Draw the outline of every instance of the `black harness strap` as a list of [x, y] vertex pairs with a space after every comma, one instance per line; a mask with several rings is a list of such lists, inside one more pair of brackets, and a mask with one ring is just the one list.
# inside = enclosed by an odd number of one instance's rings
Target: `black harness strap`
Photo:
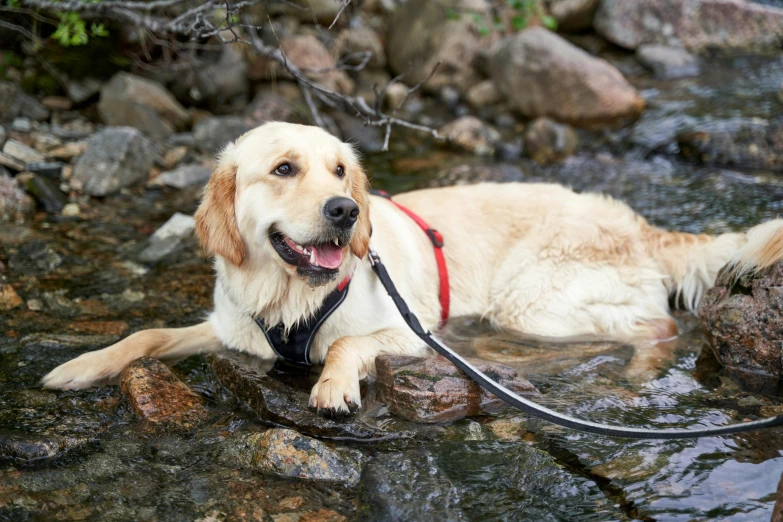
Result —
[[404, 300], [397, 291], [386, 269], [377, 253], [371, 250], [369, 257], [371, 266], [398, 309], [406, 323], [418, 337], [484, 388], [507, 403], [532, 415], [565, 427], [585, 432], [632, 439], [680, 439], [722, 435], [753, 431], [765, 428], [783, 425], [783, 415], [739, 424], [706, 428], [688, 429], [665, 429], [657, 430], [605, 425], [579, 419], [565, 415], [525, 399], [491, 379], [455, 352], [435, 338], [431, 332], [424, 330], [414, 313], [410, 310]]
[[289, 330], [287, 334], [284, 324], [280, 323], [270, 329], [262, 318], [254, 318], [255, 322], [261, 329], [274, 352], [281, 358], [291, 362], [303, 365], [311, 365], [310, 352], [314, 339], [319, 329], [329, 316], [340, 306], [347, 296], [351, 281], [347, 280], [331, 293], [327, 297], [313, 316], [299, 323]]

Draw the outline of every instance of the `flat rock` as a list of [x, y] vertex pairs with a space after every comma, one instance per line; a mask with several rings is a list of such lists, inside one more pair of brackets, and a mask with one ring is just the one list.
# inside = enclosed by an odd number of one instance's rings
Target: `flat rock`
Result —
[[214, 154], [223, 149], [226, 145], [254, 127], [254, 123], [246, 118], [234, 116], [220, 116], [216, 117], [208, 117], [198, 121], [193, 128], [193, 137], [195, 144], [201, 151]]
[[177, 212], [151, 236], [146, 247], [140, 253], [138, 257], [140, 261], [149, 263], [156, 262], [177, 251], [187, 244], [187, 241], [194, 238], [195, 221], [192, 216]]
[[74, 166], [73, 178], [81, 184], [85, 193], [95, 196], [105, 196], [145, 179], [154, 162], [156, 152], [153, 143], [133, 127], [107, 127], [90, 138], [85, 151]]
[[493, 155], [495, 151], [495, 146], [500, 140], [500, 134], [495, 128], [473, 116], [463, 116], [447, 124], [439, 129], [439, 133], [444, 136], [449, 140], [449, 144], [456, 147], [478, 155]]
[[0, 173], [0, 222], [23, 222], [33, 214], [35, 210], [35, 202], [23, 191], [18, 186], [14, 179], [6, 174]]
[[218, 380], [238, 398], [244, 402], [264, 420], [271, 423], [292, 428], [307, 435], [328, 438], [346, 438], [368, 440], [412, 437], [413, 433], [398, 431], [387, 431], [366, 424], [356, 417], [349, 417], [341, 419], [330, 419], [321, 416], [309, 408], [309, 391], [290, 386], [266, 374], [272, 365], [253, 356], [231, 352], [225, 352], [212, 357], [212, 367]]
[[604, 60], [592, 56], [550, 31], [541, 27], [532, 27], [504, 39], [495, 47], [490, 62], [491, 75], [499, 91], [506, 97], [509, 104], [529, 118], [545, 116], [555, 120], [588, 127], [610, 124], [619, 124], [637, 118], [645, 107], [645, 101], [617, 69]]
[[[412, 421], [427, 423], [449, 422], [468, 416], [475, 416], [500, 407], [504, 404], [501, 400], [483, 389], [443, 357], [426, 358], [383, 355], [376, 358], [376, 387], [379, 399], [387, 404], [393, 414]], [[473, 362], [479, 369], [504, 386], [519, 394], [536, 394], [537, 390], [530, 382], [520, 376], [510, 367], [497, 363], [475, 360]]]
[[481, 79], [473, 65], [474, 60], [480, 51], [488, 49], [496, 37], [492, 31], [485, 35], [479, 29], [480, 25], [492, 26], [489, 4], [482, 0], [449, 0], [440, 2], [407, 2], [400, 6], [389, 21], [386, 47], [389, 66], [395, 74], [404, 74], [407, 85], [415, 85], [429, 76], [437, 63], [442, 63], [423, 88], [435, 92], [446, 86], [454, 87], [462, 92], [466, 91]]
[[696, 123], [680, 130], [677, 134], [677, 139], [682, 155], [687, 158], [694, 159], [704, 163], [744, 168], [767, 169], [779, 171], [783, 170], [783, 118], [779, 117], [774, 120], [740, 118]]
[[166, 365], [158, 360], [147, 357], [143, 357], [131, 363], [120, 375], [120, 383], [122, 391], [129, 401], [132, 409], [146, 424], [148, 428], [189, 429], [204, 421], [207, 416], [207, 411], [203, 406], [201, 398], [171, 372]]
[[203, 186], [209, 179], [211, 175], [211, 170], [201, 165], [183, 165], [173, 170], [162, 173], [151, 181], [150, 186], [167, 186], [177, 188], [183, 188], [196, 185]]
[[635, 49], [644, 44], [660, 44], [682, 48], [699, 53], [713, 50], [750, 52], [767, 51], [780, 52], [780, 43], [783, 38], [783, 9], [742, 0], [652, 0], [638, 1], [616, 0], [602, 0], [593, 22], [595, 30], [608, 40], [627, 49]]
[[35, 121], [41, 121], [49, 118], [49, 111], [37, 100], [23, 92], [19, 86], [9, 82], [0, 82], [0, 121], [9, 121], [19, 117], [25, 117]]
[[189, 114], [167, 89], [161, 83], [120, 71], [102, 87], [98, 109], [102, 119], [107, 125], [135, 127], [154, 140], [164, 140], [176, 130], [184, 127], [190, 120]]
[[43, 155], [34, 149], [14, 139], [10, 139], [5, 142], [2, 152], [24, 164], [38, 162], [43, 162], [45, 158]]
[[238, 440], [231, 441], [224, 450], [222, 457], [225, 461], [260, 470], [282, 477], [292, 478], [354, 486], [358, 484], [364, 459], [363, 454], [356, 450], [345, 448], [336, 448], [316, 439], [302, 435], [294, 430], [275, 428], [264, 432], [241, 436]]
[[657, 78], [662, 79], [671, 79], [695, 76], [699, 74], [700, 67], [698, 58], [685, 50], [680, 48], [652, 44], [650, 45], [643, 45], [636, 49], [636, 55], [637, 61], [652, 71]]
[[728, 270], [722, 270], [718, 276], [714, 287], [707, 291], [699, 309], [702, 326], [710, 346], [721, 364], [740, 374], [755, 374], [759, 376], [758, 382], [762, 383], [766, 379], [772, 384], [783, 378], [783, 262], [779, 262], [753, 275], [747, 275], [735, 281]]
[[534, 161], [540, 164], [546, 164], [563, 160], [569, 156], [573, 155], [579, 144], [579, 140], [574, 130], [566, 124], [559, 124], [548, 118], [542, 117], [535, 120], [528, 128], [525, 133], [525, 150]]

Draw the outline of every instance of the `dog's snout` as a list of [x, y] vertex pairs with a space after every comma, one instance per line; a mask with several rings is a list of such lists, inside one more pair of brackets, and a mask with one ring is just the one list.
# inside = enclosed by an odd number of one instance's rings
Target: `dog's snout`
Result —
[[333, 197], [326, 202], [323, 211], [324, 215], [328, 221], [338, 228], [350, 228], [357, 220], [360, 211], [358, 206], [352, 199], [344, 197]]

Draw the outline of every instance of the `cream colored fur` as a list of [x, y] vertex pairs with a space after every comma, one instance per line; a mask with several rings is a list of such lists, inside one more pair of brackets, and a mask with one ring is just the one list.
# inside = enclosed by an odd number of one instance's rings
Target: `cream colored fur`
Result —
[[[323, 227], [321, 208], [328, 197], [342, 196], [365, 201], [365, 176], [351, 148], [318, 128], [271, 122], [248, 133], [224, 151], [197, 216], [202, 243], [216, 256], [215, 309], [204, 324], [188, 328], [140, 332], [104, 350], [87, 353], [51, 371], [42, 382], [51, 388], [79, 388], [113, 380], [132, 359], [147, 355], [169, 360], [226, 347], [270, 359], [276, 357], [252, 317], [290, 326], [312, 314], [345, 275], [354, 274], [347, 299], [318, 331], [311, 358], [326, 365], [311, 395], [311, 406], [333, 413], [346, 413], [360, 406], [359, 381], [374, 372], [374, 357], [382, 353], [423, 355], [430, 353], [407, 327], [369, 266], [362, 227], [372, 221], [372, 247], [381, 255], [399, 291], [427, 329], [435, 329], [439, 320], [438, 275], [430, 240], [412, 220], [383, 198], [368, 198], [338, 276], [326, 285], [312, 289], [272, 248], [267, 236], [272, 225], [303, 244]], [[601, 195], [580, 194], [553, 184], [483, 184], [411, 192], [394, 197], [443, 233], [450, 277], [451, 316], [480, 315], [497, 327], [537, 336], [568, 338], [585, 336], [622, 340], [660, 340], [677, 334], [669, 312], [669, 295], [677, 294], [692, 312], [727, 262], [744, 271], [762, 268], [783, 257], [783, 220], [771, 221], [743, 233], [708, 236], [669, 232], [653, 227], [624, 204]], [[282, 161], [298, 162], [299, 172], [289, 179], [271, 174]], [[334, 175], [336, 164], [345, 165], [345, 179]]]

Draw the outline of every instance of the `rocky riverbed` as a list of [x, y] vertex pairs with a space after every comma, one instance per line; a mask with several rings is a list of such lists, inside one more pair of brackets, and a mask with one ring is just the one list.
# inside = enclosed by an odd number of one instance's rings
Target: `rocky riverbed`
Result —
[[[278, 66], [236, 44], [208, 54], [203, 69], [182, 74], [122, 70], [71, 78], [52, 93], [41, 92], [33, 55], [3, 54], [0, 70], [0, 520], [454, 520], [764, 520], [783, 513], [783, 500], [774, 508], [783, 465], [781, 430], [685, 441], [630, 441], [578, 434], [506, 409], [440, 360], [382, 358], [377, 381], [363, 384], [363, 409], [350, 419], [326, 419], [307, 409], [307, 396], [320, 371], [226, 354], [190, 358], [169, 369], [153, 360], [139, 360], [122, 375], [120, 385], [67, 393], [41, 390], [36, 383], [47, 371], [85, 351], [102, 348], [139, 329], [199, 323], [211, 306], [212, 269], [193, 237], [193, 213], [217, 152], [226, 142], [265, 120], [312, 121], [300, 91]], [[373, 86], [405, 72], [404, 80], [387, 88], [381, 106], [392, 109], [441, 60], [437, 73], [400, 108], [398, 116], [441, 130], [449, 142], [395, 128], [386, 153], [382, 128], [366, 127], [343, 112], [322, 107], [329, 128], [361, 149], [373, 187], [390, 191], [475, 182], [550, 181], [620, 197], [656, 225], [693, 232], [737, 231], [783, 213], [783, 58], [779, 51], [783, 14], [779, 2], [748, 3], [737, 0], [552, 1], [530, 14], [527, 29], [515, 28], [515, 2], [453, 1], [422, 6], [391, 1], [368, 2], [344, 17], [331, 32], [295, 10], [273, 14], [273, 29], [261, 36], [279, 42], [291, 59], [329, 89], [373, 97]], [[780, 266], [737, 283], [724, 278], [705, 300], [701, 320], [678, 312], [679, 339], [653, 347], [605, 343], [553, 344], [490, 331], [478, 318], [453, 319], [444, 339], [463, 355], [477, 359], [509, 386], [547, 406], [589, 420], [640, 427], [717, 425], [783, 413], [779, 329]], [[326, 70], [353, 51], [373, 52], [364, 71]], [[337, 2], [317, 2], [321, 24], [332, 20]], [[541, 28], [545, 15], [555, 17], [558, 33]]]

